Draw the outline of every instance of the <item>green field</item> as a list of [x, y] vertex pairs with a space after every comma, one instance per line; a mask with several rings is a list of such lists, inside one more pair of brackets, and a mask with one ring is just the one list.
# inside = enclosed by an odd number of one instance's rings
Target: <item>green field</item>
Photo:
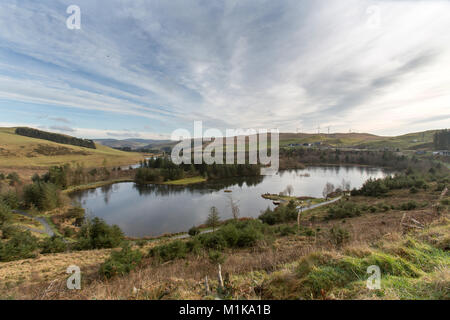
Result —
[[44, 169], [54, 165], [71, 164], [73, 165], [78, 164], [83, 165], [87, 168], [105, 166], [109, 167], [134, 164], [143, 159], [143, 155], [138, 153], [130, 153], [117, 150], [97, 144], [97, 149], [92, 149], [57, 143], [49, 141], [22, 136], [15, 134], [15, 128], [0, 128], [0, 169]]
[[184, 178], [184, 179], [169, 181], [164, 183], [164, 184], [169, 185], [187, 185], [192, 184], [205, 182], [206, 180], [204, 177], [200, 176], [195, 176], [197, 177]]
[[350, 148], [383, 149], [385, 148], [407, 150], [407, 149], [416, 150], [420, 149], [427, 150], [431, 150], [433, 147], [433, 136], [437, 130], [431, 130], [429, 131], [413, 133], [392, 137], [385, 137], [362, 133], [345, 133], [323, 134], [307, 134], [301, 133], [297, 134], [291, 133], [280, 133], [280, 145], [285, 147], [291, 144], [300, 144], [321, 142], [324, 145], [335, 147]]

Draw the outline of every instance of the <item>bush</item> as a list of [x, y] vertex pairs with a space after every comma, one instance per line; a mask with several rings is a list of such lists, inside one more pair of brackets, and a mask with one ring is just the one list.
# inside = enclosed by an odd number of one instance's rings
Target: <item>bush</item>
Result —
[[308, 236], [309, 237], [315, 236], [316, 235], [316, 231], [317, 233], [321, 230], [319, 229], [318, 229], [315, 231], [309, 228], [307, 228], [302, 231], [304, 235]]
[[128, 243], [125, 243], [120, 251], [113, 251], [108, 259], [100, 266], [99, 273], [106, 278], [111, 278], [118, 275], [121, 276], [125, 275], [129, 273], [140, 265], [142, 261], [143, 255], [139, 250], [133, 250]]
[[194, 238], [185, 243], [188, 251], [189, 252], [196, 254], [198, 254], [201, 252], [202, 246], [202, 245], [198, 238]]
[[75, 231], [71, 228], [69, 227], [65, 227], [63, 233], [64, 233], [64, 237], [68, 237], [69, 238], [75, 235]]
[[340, 219], [350, 217], [360, 216], [361, 214], [361, 210], [362, 210], [356, 203], [352, 202], [342, 202], [338, 204], [333, 206], [331, 206], [328, 210], [328, 214], [327, 219]]
[[236, 246], [241, 248], [254, 246], [258, 241], [263, 239], [264, 237], [263, 232], [263, 228], [262, 226], [256, 224], [262, 224], [257, 221], [254, 221], [257, 223], [249, 223], [241, 228], [239, 231]]
[[198, 228], [194, 226], [190, 229], [189, 229], [188, 233], [191, 237], [198, 236], [196, 235], [200, 234], [200, 232], [199, 228]]
[[16, 192], [10, 191], [7, 192], [7, 193], [0, 195], [0, 202], [2, 202], [9, 206], [12, 209], [18, 209], [20, 205], [20, 201], [18, 196]]
[[26, 186], [24, 189], [24, 196], [25, 204], [29, 207], [35, 206], [37, 208], [42, 211], [47, 211], [52, 210], [60, 206], [62, 203], [60, 192], [57, 186], [51, 183], [38, 182]]
[[124, 235], [120, 228], [116, 225], [110, 226], [106, 224], [103, 220], [96, 217], [90, 221], [88, 221], [82, 226], [80, 231], [77, 236], [78, 241], [75, 247], [76, 249], [81, 250], [99, 249], [106, 248], [116, 248], [122, 243], [124, 239]]
[[65, 252], [67, 249], [67, 245], [63, 240], [62, 238], [55, 235], [50, 238], [45, 239], [41, 244], [41, 248], [42, 248], [41, 252], [42, 254], [55, 253]]
[[346, 230], [338, 227], [334, 227], [330, 229], [330, 239], [333, 244], [337, 246], [341, 246], [349, 240], [350, 236], [349, 232]]
[[156, 258], [162, 262], [170, 261], [177, 259], [185, 258], [188, 252], [188, 249], [186, 243], [180, 240], [176, 240], [168, 244], [155, 247], [149, 250], [149, 256]]
[[215, 232], [206, 233], [195, 236], [188, 242], [177, 240], [168, 244], [155, 247], [150, 250], [149, 255], [156, 258], [161, 262], [185, 258], [188, 253], [198, 253], [203, 249], [210, 249], [218, 251], [228, 248], [240, 248], [253, 246], [260, 240], [264, 238], [269, 231], [268, 227], [257, 220], [238, 221], [234, 220], [227, 223]]
[[282, 225], [283, 226], [279, 226], [276, 230], [276, 232], [282, 236], [286, 236], [294, 234], [298, 233], [297, 232], [297, 228], [296, 226]]
[[276, 213], [269, 208], [267, 208], [264, 212], [263, 211], [259, 217], [259, 219], [264, 223], [270, 225], [274, 225], [280, 222], [280, 219], [278, 215], [276, 215]]
[[281, 206], [277, 208], [273, 211], [269, 208], [260, 215], [259, 218], [263, 223], [270, 225], [289, 222], [297, 220], [298, 212], [294, 203], [292, 201], [286, 206]]
[[386, 194], [389, 190], [389, 189], [386, 185], [383, 179], [378, 179], [374, 180], [372, 179], [368, 179], [370, 180], [366, 181], [360, 190], [360, 194], [367, 196], [378, 197]]
[[6, 178], [13, 182], [18, 182], [16, 183], [20, 182], [20, 180], [19, 175], [15, 172], [13, 172], [9, 174], [8, 175]]
[[222, 234], [223, 233], [215, 232], [211, 232], [213, 233], [208, 233], [200, 235], [199, 239], [203, 247], [211, 249], [219, 250], [223, 249], [227, 247], [227, 242], [224, 238]]
[[219, 250], [227, 247], [232, 248], [250, 247], [256, 244], [257, 241], [264, 238], [265, 227], [262, 223], [256, 220], [250, 220], [246, 221], [230, 221], [220, 229], [213, 233], [203, 234], [198, 237], [203, 246], [207, 248]]
[[10, 207], [8, 206], [4, 203], [0, 201], [0, 229], [10, 221], [12, 217], [12, 213]]
[[417, 209], [419, 205], [414, 201], [409, 201], [400, 205], [400, 209], [403, 210], [407, 211]]
[[212, 250], [212, 251], [209, 252], [209, 259], [212, 264], [216, 265], [223, 264], [225, 260], [225, 258], [221, 252]]
[[34, 252], [38, 247], [37, 238], [33, 237], [30, 231], [27, 231], [14, 234], [14, 235], [9, 241], [5, 242], [0, 242], [0, 261], [4, 262], [23, 259], [32, 258], [36, 256]]
[[417, 191], [416, 187], [412, 187], [410, 190], [411, 195], [412, 194], [414, 194], [418, 193], [418, 189]]
[[1, 228], [2, 232], [2, 238], [5, 239], [9, 239], [13, 238], [16, 234], [21, 232], [21, 230], [16, 226], [15, 226], [7, 224]]
[[229, 223], [224, 226], [218, 232], [219, 235], [223, 237], [223, 238], [226, 242], [226, 246], [229, 247], [235, 247], [240, 239], [240, 232], [236, 227], [236, 225], [232, 223]]

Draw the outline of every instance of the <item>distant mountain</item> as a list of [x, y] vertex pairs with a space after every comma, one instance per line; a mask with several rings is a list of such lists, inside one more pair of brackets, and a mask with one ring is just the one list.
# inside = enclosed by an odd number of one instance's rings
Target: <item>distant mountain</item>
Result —
[[[364, 149], [390, 149], [394, 150], [398, 149], [421, 150], [431, 150], [433, 147], [433, 136], [439, 130], [430, 130], [428, 131], [413, 133], [397, 136], [379, 136], [367, 133], [333, 133], [329, 134], [321, 133], [312, 134], [304, 133], [280, 133], [280, 146], [283, 147], [307, 145], [319, 143], [324, 146], [353, 148]], [[131, 139], [120, 140], [112, 139], [99, 139], [94, 142], [114, 148], [121, 148], [128, 147], [134, 150], [142, 148], [147, 149], [157, 149], [167, 151], [178, 143], [170, 140]], [[208, 145], [209, 141], [203, 144]]]
[[115, 139], [99, 139], [93, 140], [97, 143], [113, 148], [124, 148], [128, 147], [134, 150], [141, 148], [152, 148], [157, 146], [170, 144], [174, 141], [166, 140], [143, 139], [135, 139], [132, 138], [128, 139], [121, 140]]

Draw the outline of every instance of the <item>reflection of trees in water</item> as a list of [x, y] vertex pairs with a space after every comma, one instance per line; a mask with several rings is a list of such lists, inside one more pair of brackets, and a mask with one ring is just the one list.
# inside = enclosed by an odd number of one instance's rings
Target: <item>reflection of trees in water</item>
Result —
[[[161, 196], [175, 195], [189, 192], [199, 194], [208, 194], [212, 192], [229, 189], [233, 187], [237, 187], [241, 188], [245, 185], [252, 187], [261, 184], [266, 177], [264, 176], [257, 176], [255, 177], [245, 177], [214, 180], [203, 183], [184, 186], [160, 185], [151, 184], [142, 186], [138, 186], [133, 183], [133, 188], [137, 190], [140, 196], [150, 195]], [[341, 169], [348, 173], [352, 173], [356, 176], [358, 172], [362, 176], [376, 176], [382, 173], [389, 174], [393, 174], [378, 168], [371, 167], [331, 166], [311, 166], [304, 170], [300, 169], [282, 170], [278, 173], [281, 178], [285, 175], [297, 176], [307, 173], [313, 176], [320, 172], [332, 172], [338, 176]], [[98, 188], [77, 192], [71, 195], [71, 198], [81, 202], [85, 205], [87, 197], [98, 198], [96, 197], [103, 196], [105, 203], [108, 204], [112, 193], [118, 192], [123, 183], [107, 185]], [[352, 176], [347, 178], [352, 180]]]
[[132, 187], [137, 190], [140, 195], [152, 195], [161, 196], [174, 195], [186, 192], [195, 193], [206, 194], [235, 186], [242, 187], [244, 184], [250, 187], [255, 186], [259, 184], [264, 180], [264, 175], [259, 177], [246, 177], [240, 178], [226, 179], [215, 181], [190, 185], [184, 186], [160, 185], [151, 184], [147, 185], [138, 185], [136, 184]]
[[102, 197], [104, 197], [104, 201], [107, 205], [108, 204], [112, 193], [116, 192], [120, 189], [120, 185], [121, 184], [117, 183], [115, 184], [111, 184], [105, 185], [95, 189], [89, 189], [80, 191], [73, 193], [72, 193], [70, 197], [76, 201], [82, 201], [83, 204], [87, 203], [86, 202], [86, 198], [89, 197], [97, 197], [99, 191]]

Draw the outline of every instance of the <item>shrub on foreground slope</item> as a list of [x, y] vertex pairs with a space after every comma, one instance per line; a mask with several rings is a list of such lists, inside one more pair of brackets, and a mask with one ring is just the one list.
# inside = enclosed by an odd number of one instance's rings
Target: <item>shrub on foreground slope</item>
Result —
[[24, 232], [19, 232], [15, 233], [11, 239], [5, 242], [0, 242], [0, 261], [4, 262], [35, 257], [35, 252], [38, 247], [38, 243], [37, 239], [32, 235], [30, 231], [26, 231]]
[[143, 254], [138, 250], [134, 250], [130, 247], [129, 243], [125, 243], [120, 251], [113, 251], [110, 256], [100, 267], [99, 273], [107, 278], [111, 278], [114, 276], [118, 275], [122, 276], [129, 273], [133, 270], [138, 267], [142, 260]]
[[120, 228], [116, 225], [110, 226], [101, 219], [96, 217], [95, 219], [89, 220], [82, 226], [80, 231], [77, 236], [77, 244], [75, 245], [75, 249], [82, 250], [87, 250], [107, 248], [115, 248], [119, 246], [124, 240], [124, 235]]
[[297, 220], [298, 213], [295, 203], [291, 200], [288, 205], [279, 207], [274, 210], [268, 208], [258, 217], [262, 222], [266, 224], [271, 225], [293, 221]]
[[65, 252], [67, 249], [67, 245], [63, 240], [62, 238], [55, 235], [55, 236], [48, 238], [45, 239], [41, 244], [41, 252], [42, 254], [55, 253]]
[[186, 242], [179, 240], [174, 241], [168, 244], [157, 246], [150, 250], [149, 255], [163, 262], [172, 260], [185, 258], [190, 253], [197, 253], [202, 249], [207, 249], [222, 250], [228, 248], [242, 248], [254, 246], [258, 241], [267, 239], [271, 232], [268, 226], [257, 220], [236, 221], [234, 220], [228, 222], [215, 232], [207, 233], [195, 236], [190, 240]]
[[[448, 299], [448, 293], [444, 282], [450, 279], [440, 279], [441, 273], [437, 266], [447, 270], [450, 266], [450, 256], [444, 251], [423, 242], [410, 239], [385, 248], [345, 250], [343, 254], [332, 252], [319, 252], [311, 254], [303, 258], [287, 272], [279, 272], [272, 275], [263, 285], [263, 299], [328, 299], [333, 297], [343, 299], [354, 299], [371, 297], [380, 298], [387, 296], [396, 299]], [[377, 265], [381, 270], [381, 289], [369, 291], [366, 287], [366, 282], [368, 278], [367, 267]]]

